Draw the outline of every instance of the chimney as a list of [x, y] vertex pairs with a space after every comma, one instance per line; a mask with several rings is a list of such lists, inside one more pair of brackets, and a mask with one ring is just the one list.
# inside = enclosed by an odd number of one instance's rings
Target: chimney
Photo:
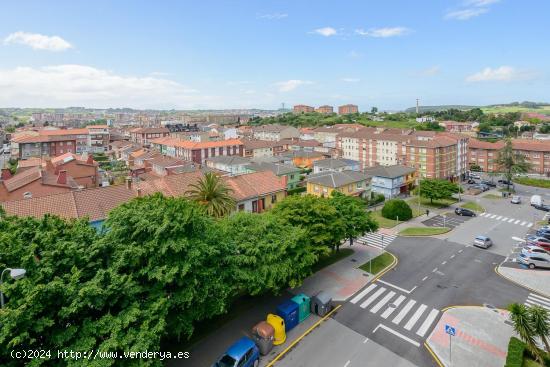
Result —
[[126, 188], [129, 190], [133, 189], [132, 188], [132, 179], [131, 177], [127, 177], [126, 180]]
[[286, 191], [286, 188], [288, 184], [288, 177], [286, 175], [282, 175], [281, 178], [282, 183], [284, 186]]
[[60, 170], [59, 173], [57, 180], [57, 184], [66, 185], [67, 183], [67, 171], [65, 170]]
[[9, 168], [3, 168], [1, 169], [0, 180], [6, 180], [12, 177], [12, 176], [11, 172]]
[[140, 187], [137, 187], [136, 190], [137, 197], [141, 197], [142, 196], [142, 192]]
[[86, 162], [88, 164], [92, 164], [94, 163], [94, 159], [93, 159], [92, 155], [88, 155]]

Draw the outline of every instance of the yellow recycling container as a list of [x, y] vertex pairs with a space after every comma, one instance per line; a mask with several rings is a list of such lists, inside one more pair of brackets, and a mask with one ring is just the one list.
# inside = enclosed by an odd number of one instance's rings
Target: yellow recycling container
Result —
[[274, 331], [274, 340], [273, 345], [278, 345], [283, 344], [286, 340], [285, 325], [284, 321], [280, 316], [273, 314], [268, 314], [267, 317], [267, 323], [271, 325], [273, 327]]

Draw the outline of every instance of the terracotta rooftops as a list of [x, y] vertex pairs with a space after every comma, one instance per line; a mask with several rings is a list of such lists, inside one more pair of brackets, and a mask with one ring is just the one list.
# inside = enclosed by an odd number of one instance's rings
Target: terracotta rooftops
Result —
[[497, 150], [502, 149], [504, 146], [504, 142], [500, 141], [494, 143], [480, 140], [473, 138], [469, 140], [469, 148], [472, 149], [478, 149]]
[[242, 145], [241, 140], [237, 139], [232, 139], [216, 141], [198, 142], [180, 140], [175, 138], [166, 137], [164, 138], [159, 138], [151, 140], [151, 144], [156, 144], [183, 148], [188, 149], [199, 149], [220, 147], [238, 145]]

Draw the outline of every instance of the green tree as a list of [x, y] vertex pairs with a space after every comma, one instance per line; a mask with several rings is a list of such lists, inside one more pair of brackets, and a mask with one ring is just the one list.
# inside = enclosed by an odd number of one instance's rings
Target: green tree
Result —
[[376, 114], [378, 112], [378, 108], [376, 107], [372, 107], [371, 110], [371, 114]]
[[505, 177], [508, 181], [507, 188], [509, 192], [510, 183], [514, 175], [520, 173], [525, 173], [529, 171], [530, 165], [522, 154], [513, 150], [512, 140], [510, 138], [506, 139], [504, 148], [500, 151], [497, 158], [495, 162], [499, 168], [499, 171], [503, 172]]
[[[345, 238], [349, 239], [351, 245], [353, 245], [353, 238], [370, 231], [375, 231], [379, 228], [377, 222], [371, 218], [370, 213], [367, 212], [365, 201], [356, 197], [348, 196], [336, 191], [332, 191], [332, 196], [330, 200], [331, 204], [335, 207], [339, 215], [343, 218], [343, 222], [345, 227]], [[337, 245], [337, 250], [339, 250], [339, 241]]]
[[408, 204], [404, 200], [400, 199], [391, 199], [386, 202], [383, 207], [381, 212], [382, 216], [389, 219], [406, 221], [412, 218], [412, 210]]
[[236, 205], [235, 200], [232, 196], [232, 189], [228, 187], [226, 183], [218, 176], [212, 173], [206, 173], [198, 182], [190, 185], [190, 189], [186, 193], [191, 199], [196, 201], [205, 207], [208, 214], [217, 218], [224, 217], [234, 210]]
[[549, 312], [544, 308], [536, 305], [529, 307], [529, 313], [530, 319], [533, 329], [535, 333], [542, 341], [545, 347], [547, 354], [550, 353], [550, 346], [548, 340], [548, 335], [550, 334], [549, 317]]
[[269, 291], [277, 292], [289, 286], [293, 287], [298, 286], [309, 273], [313, 264], [317, 261], [317, 257], [311, 249], [308, 243], [306, 229], [289, 225], [270, 213], [255, 214], [239, 212], [220, 222], [221, 234], [222, 241], [226, 244], [225, 262], [231, 277], [229, 284], [235, 287], [234, 294], [240, 294], [245, 293], [255, 295]]
[[335, 249], [337, 244], [345, 237], [345, 226], [344, 221], [328, 198], [322, 198], [311, 195], [299, 196], [294, 195], [286, 198], [272, 209], [273, 214], [277, 216], [290, 225], [304, 228], [307, 234], [308, 240], [317, 256], [329, 253], [329, 249]]
[[419, 188], [419, 192], [420, 196], [425, 198], [429, 198], [432, 204], [434, 199], [437, 200], [450, 197], [455, 193], [459, 191], [458, 185], [447, 180], [437, 179], [424, 179], [420, 181]]
[[540, 360], [540, 352], [536, 345], [535, 336], [536, 334], [531, 320], [531, 316], [528, 307], [522, 304], [514, 303], [509, 305], [508, 309], [510, 312], [510, 317], [515, 331], [520, 337], [530, 351]]

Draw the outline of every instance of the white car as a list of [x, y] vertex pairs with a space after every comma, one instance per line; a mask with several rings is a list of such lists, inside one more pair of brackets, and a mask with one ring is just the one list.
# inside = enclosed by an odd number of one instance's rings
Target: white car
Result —
[[514, 204], [521, 204], [521, 197], [516, 195], [514, 195], [511, 200], [511, 203]]

